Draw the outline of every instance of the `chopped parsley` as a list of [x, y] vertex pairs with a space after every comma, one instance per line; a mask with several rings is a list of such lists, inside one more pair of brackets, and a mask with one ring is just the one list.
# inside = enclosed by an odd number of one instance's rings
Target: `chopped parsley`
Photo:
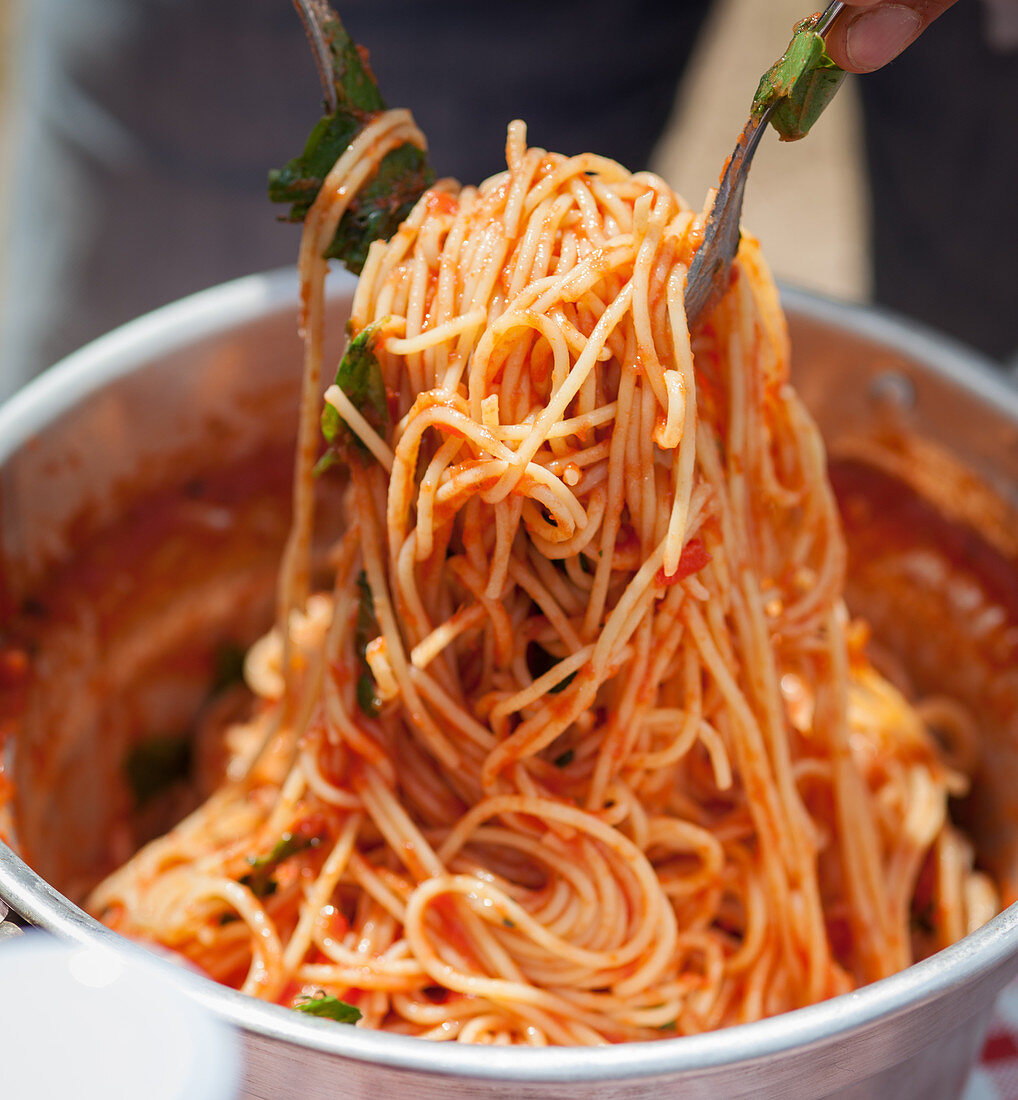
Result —
[[[291, 205], [285, 220], [303, 222], [333, 165], [356, 137], [386, 106], [369, 66], [366, 53], [352, 41], [337, 17], [325, 20], [322, 25], [329, 47], [338, 106], [335, 112], [322, 118], [312, 130], [301, 153], [282, 168], [269, 172], [268, 190], [270, 201]], [[361, 272], [370, 244], [377, 239], [388, 240], [435, 178], [424, 151], [408, 141], [389, 151], [383, 158], [374, 176], [361, 187], [344, 213], [324, 256], [341, 260], [355, 275]]]
[[334, 996], [322, 993], [298, 1002], [293, 1006], [296, 1010], [309, 1015], [328, 1018], [340, 1023], [353, 1024], [361, 1019], [362, 1013], [358, 1008], [343, 1001]]

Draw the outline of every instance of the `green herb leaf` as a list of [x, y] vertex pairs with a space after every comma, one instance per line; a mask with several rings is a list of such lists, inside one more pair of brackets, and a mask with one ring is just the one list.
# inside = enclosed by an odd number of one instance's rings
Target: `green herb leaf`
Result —
[[318, 847], [321, 842], [321, 838], [318, 834], [306, 835], [296, 834], [289, 832], [284, 833], [267, 856], [254, 858], [250, 861], [253, 867], [275, 866], [291, 856], [307, 849]]
[[575, 756], [575, 749], [568, 749], [555, 758], [553, 761], [554, 766], [560, 768], [564, 768], [571, 764]]
[[556, 694], [565, 690], [573, 681], [577, 674], [575, 671], [566, 676], [560, 681], [548, 689], [550, 694]]
[[214, 660], [214, 670], [211, 694], [215, 696], [227, 689], [243, 682], [243, 671], [246, 652], [244, 648], [233, 642], [225, 642], [216, 649]]
[[363, 268], [369, 247], [376, 240], [389, 240], [407, 217], [420, 197], [434, 181], [434, 175], [427, 163], [426, 154], [416, 146], [406, 143], [389, 152], [382, 160], [374, 177], [359, 190], [341, 219], [331, 245], [325, 254], [327, 258], [340, 260], [349, 269], [358, 275]]
[[[383, 435], [389, 425], [388, 401], [379, 363], [374, 352], [375, 341], [388, 319], [384, 318], [367, 326], [350, 341], [337, 370], [335, 382], [374, 429]], [[360, 457], [370, 459], [370, 452], [360, 439], [351, 432], [334, 406], [326, 402], [321, 415], [321, 431], [328, 447], [314, 468], [317, 475], [334, 465], [347, 462], [349, 455], [349, 444], [353, 442]]]
[[[378, 430], [384, 430], [389, 424], [388, 401], [380, 367], [374, 349], [377, 338], [388, 319], [384, 318], [367, 326], [350, 341], [337, 369], [335, 381], [362, 415]], [[334, 441], [343, 422], [338, 412], [331, 406], [327, 406], [322, 419], [322, 432], [328, 442]]]
[[357, 580], [360, 596], [354, 639], [355, 649], [361, 664], [361, 672], [357, 685], [357, 700], [362, 711], [369, 717], [376, 716], [382, 704], [377, 695], [374, 678], [366, 659], [366, 651], [368, 643], [379, 635], [379, 627], [375, 616], [373, 597], [364, 570], [359, 573]]
[[132, 746], [124, 758], [123, 767], [126, 780], [132, 792], [136, 809], [140, 808], [177, 783], [186, 780], [191, 772], [192, 750], [190, 738], [183, 734], [170, 734], [151, 737]]
[[259, 898], [270, 897], [278, 888], [278, 883], [274, 876], [279, 864], [299, 852], [318, 847], [322, 839], [320, 835], [295, 833], [287, 831], [267, 855], [247, 858], [252, 871], [239, 879], [240, 883], [248, 888]]
[[[291, 204], [286, 220], [303, 221], [329, 171], [359, 132], [386, 106], [367, 62], [367, 54], [353, 43], [338, 18], [324, 21], [323, 29], [329, 45], [338, 104], [336, 112], [318, 121], [300, 154], [280, 169], [269, 172], [269, 197], [272, 201]], [[354, 196], [325, 255], [343, 261], [352, 272], [359, 274], [373, 239], [388, 240], [435, 177], [424, 151], [407, 142], [386, 154], [373, 178]]]
[[294, 1005], [296, 1010], [309, 1015], [329, 1018], [343, 1024], [354, 1024], [361, 1018], [362, 1014], [359, 1009], [331, 995], [322, 995], [307, 999]]
[[782, 140], [799, 140], [807, 134], [836, 93], [845, 74], [827, 54], [823, 37], [815, 31], [817, 15], [798, 23], [787, 51], [761, 78], [753, 103], [752, 113], [759, 115], [773, 105], [771, 123], [778, 132]]
[[337, 113], [320, 119], [309, 135], [302, 153], [288, 162], [283, 168], [270, 170], [268, 190], [271, 202], [292, 204], [286, 220], [297, 222], [303, 221], [320, 189], [325, 177], [354, 138], [361, 127], [361, 122], [353, 115]]

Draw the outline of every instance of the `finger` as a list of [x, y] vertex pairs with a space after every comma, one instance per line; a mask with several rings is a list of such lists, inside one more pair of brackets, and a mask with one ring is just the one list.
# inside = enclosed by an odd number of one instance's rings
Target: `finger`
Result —
[[827, 51], [837, 64], [848, 71], [859, 73], [870, 72], [888, 63], [910, 44], [940, 15], [953, 5], [957, 0], [846, 0], [851, 7], [859, 10], [842, 12], [827, 37]]

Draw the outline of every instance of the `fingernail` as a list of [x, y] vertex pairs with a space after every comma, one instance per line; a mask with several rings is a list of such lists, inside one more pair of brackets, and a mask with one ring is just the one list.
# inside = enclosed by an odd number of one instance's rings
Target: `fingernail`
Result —
[[854, 69], [865, 72], [873, 71], [888, 63], [910, 44], [922, 29], [922, 22], [918, 14], [912, 9], [896, 3], [867, 10], [857, 15], [848, 28], [845, 41], [847, 55]]

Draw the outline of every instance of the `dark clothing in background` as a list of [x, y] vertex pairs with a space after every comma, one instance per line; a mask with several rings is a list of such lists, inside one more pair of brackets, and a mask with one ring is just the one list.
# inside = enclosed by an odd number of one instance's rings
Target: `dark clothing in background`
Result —
[[1013, 361], [1018, 353], [1018, 277], [1014, 255], [1018, 249], [1018, 51], [996, 51], [986, 43], [981, 5], [962, 0], [888, 67], [859, 79], [866, 119], [866, 142], [872, 193], [872, 248], [875, 299], [889, 307], [946, 332], [997, 359]]
[[[279, 222], [265, 196], [266, 170], [293, 157], [320, 113], [320, 90], [298, 19], [287, 0], [30, 0], [20, 78], [20, 110], [14, 130], [16, 159], [0, 339], [0, 396], [93, 337], [162, 303], [232, 277], [294, 262], [299, 229]], [[675, 89], [710, 4], [708, 0], [519, 0], [509, 5], [481, 5], [474, 0], [337, 0], [351, 36], [368, 46], [374, 70], [389, 104], [410, 106], [428, 139], [437, 173], [474, 183], [504, 166], [505, 128], [513, 117], [526, 119], [531, 143], [562, 152], [598, 151], [636, 170], [646, 165], [671, 109]], [[988, 59], [974, 0], [963, 0], [891, 67], [863, 80], [876, 210], [876, 284], [879, 299], [1002, 357], [1018, 347], [1018, 303], [1003, 251], [1016, 242], [1016, 56]], [[954, 122], [958, 97], [977, 98], [982, 119]], [[973, 215], [991, 210], [1011, 219], [997, 231]], [[943, 121], [934, 107], [942, 97], [948, 104]]]

